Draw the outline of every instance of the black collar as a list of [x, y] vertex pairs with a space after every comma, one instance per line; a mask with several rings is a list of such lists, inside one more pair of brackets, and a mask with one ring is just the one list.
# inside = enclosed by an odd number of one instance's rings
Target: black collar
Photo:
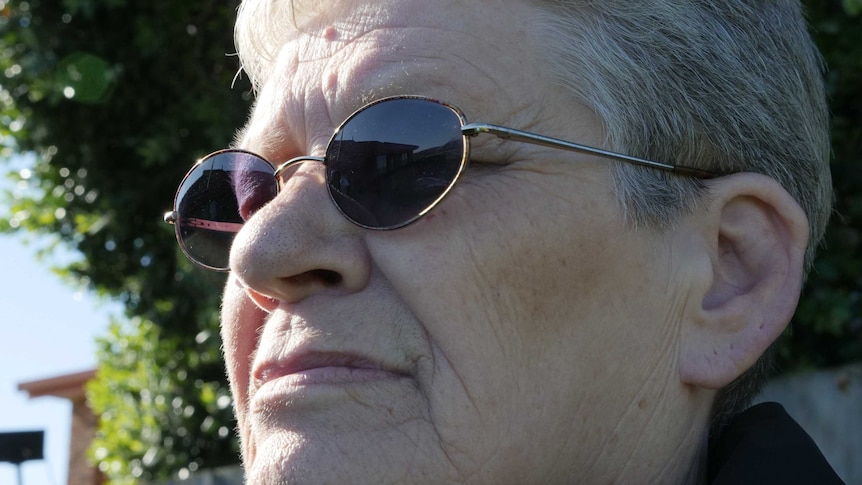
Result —
[[761, 403], [736, 416], [720, 435], [709, 442], [708, 475], [710, 485], [768, 485], [772, 484], [797, 485], [843, 485], [842, 480], [836, 474], [811, 438], [786, 412], [779, 403]]

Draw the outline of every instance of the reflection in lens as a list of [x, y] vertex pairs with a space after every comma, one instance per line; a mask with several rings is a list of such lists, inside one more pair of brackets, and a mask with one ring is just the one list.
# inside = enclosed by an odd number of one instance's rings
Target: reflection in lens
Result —
[[181, 185], [176, 203], [177, 219], [177, 229], [183, 249], [190, 258], [205, 266], [218, 269], [228, 268], [229, 251], [234, 238], [246, 219], [276, 195], [277, 189], [273, 167], [263, 159], [247, 152], [237, 151], [224, 151], [216, 154], [198, 164]]
[[[277, 195], [278, 187], [273, 177], [273, 169], [267, 165], [260, 170], [249, 169], [233, 171], [231, 175], [232, 188], [236, 198], [239, 215], [244, 223], [258, 210], [270, 201]], [[248, 167], [252, 162], [243, 166]]]
[[370, 106], [354, 115], [338, 131], [327, 149], [326, 158], [328, 184], [333, 200], [344, 214], [359, 225], [375, 228], [392, 228], [412, 222], [447, 192], [460, 171], [464, 153], [464, 139], [461, 133], [461, 118], [454, 110], [428, 99], [390, 99]]

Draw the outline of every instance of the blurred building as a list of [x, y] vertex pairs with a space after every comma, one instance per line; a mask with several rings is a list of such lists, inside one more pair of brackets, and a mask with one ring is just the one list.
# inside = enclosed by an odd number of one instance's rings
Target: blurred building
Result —
[[82, 372], [63, 375], [50, 378], [20, 383], [18, 389], [28, 393], [29, 398], [49, 396], [67, 399], [72, 402], [72, 413], [68, 476], [68, 485], [98, 485], [104, 482], [104, 478], [98, 470], [88, 464], [86, 453], [98, 427], [98, 420], [87, 405], [85, 397], [85, 384], [95, 376], [95, 369]]

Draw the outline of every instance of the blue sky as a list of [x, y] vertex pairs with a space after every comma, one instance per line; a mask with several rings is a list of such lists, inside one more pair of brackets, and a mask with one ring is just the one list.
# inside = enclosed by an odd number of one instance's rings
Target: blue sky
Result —
[[[93, 296], [64, 283], [48, 269], [47, 265], [36, 260], [35, 247], [23, 245], [19, 237], [0, 236], [0, 333], [0, 432], [45, 430], [44, 460], [27, 462], [22, 465], [22, 484], [27, 485], [61, 485], [66, 484], [71, 421], [71, 405], [66, 399], [43, 397], [29, 400], [26, 393], [16, 390], [19, 383], [95, 368], [95, 338], [107, 330], [110, 314], [120, 315], [120, 305], [97, 301]], [[0, 484], [16, 484], [17, 479], [15, 466], [0, 462]]]
[[[66, 485], [71, 425], [71, 404], [68, 400], [52, 397], [29, 398], [16, 388], [21, 383], [95, 368], [95, 338], [107, 331], [110, 314], [121, 315], [122, 309], [119, 304], [99, 300], [63, 281], [50, 271], [50, 264], [70, 261], [75, 255], [68, 251], [55, 251], [49, 261], [37, 261], [36, 248], [44, 247], [48, 240], [31, 237], [32, 243], [26, 246], [21, 237], [0, 234], [0, 432], [45, 430], [44, 460], [25, 462], [22, 466], [22, 485]], [[30, 188], [12, 185], [4, 174], [33, 167], [33, 157], [15, 155], [0, 160], [0, 189], [26, 193]], [[17, 484], [16, 466], [0, 462], [0, 484]], [[0, 206], [0, 217], [10, 217], [6, 207]]]

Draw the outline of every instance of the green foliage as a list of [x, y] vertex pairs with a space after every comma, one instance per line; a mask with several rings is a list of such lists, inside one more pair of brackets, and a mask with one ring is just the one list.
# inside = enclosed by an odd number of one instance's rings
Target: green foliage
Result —
[[20, 165], [16, 152], [26, 154], [31, 163], [10, 175], [14, 187], [0, 196], [0, 230], [40, 234], [79, 253], [82, 257], [56, 271], [67, 280], [124, 303], [130, 320], [112, 330], [100, 344], [100, 374], [89, 392], [102, 418], [94, 454], [109, 478], [117, 484], [132, 478], [161, 478], [198, 467], [219, 466], [239, 461], [230, 411], [225, 407], [226, 385], [217, 326], [218, 299], [223, 278], [195, 270], [178, 253], [171, 228], [162, 222], [162, 213], [169, 208], [178, 182], [197, 157], [230, 144], [234, 130], [244, 122], [250, 103], [249, 89], [230, 89], [238, 64], [233, 56], [232, 24], [237, 1], [215, 4], [196, 2], [130, 2], [123, 0], [0, 0], [0, 141], [3, 161]]
[[[98, 359], [104, 363], [99, 371], [99, 378], [88, 387], [88, 399], [94, 411], [107, 426], [102, 426], [90, 450], [91, 457], [114, 484], [134, 483], [136, 479], [164, 476], [159, 471], [177, 470], [182, 475], [197, 470], [200, 466], [222, 464], [205, 462], [214, 453], [219, 455], [219, 439], [226, 439], [231, 433], [233, 419], [229, 389], [222, 383], [193, 377], [193, 370], [202, 366], [220, 366], [221, 357], [217, 347], [208, 345], [214, 334], [213, 330], [203, 330], [194, 338], [195, 346], [176, 338], [165, 338], [157, 324], [140, 318], [133, 318], [124, 325], [116, 322], [111, 326], [109, 334], [98, 341]], [[233, 456], [237, 456], [238, 450], [232, 449]], [[214, 320], [209, 326], [218, 327]]]
[[844, 9], [849, 16], [856, 16], [862, 13], [862, 0], [842, 0], [842, 5]]
[[[13, 153], [24, 154], [33, 162], [9, 175], [15, 187], [0, 196], [0, 231], [51, 235], [53, 241], [79, 252], [81, 259], [57, 270], [65, 279], [126, 303], [128, 320], [115, 323], [99, 344], [100, 374], [89, 390], [90, 401], [102, 418], [92, 456], [113, 483], [132, 483], [237, 462], [238, 456], [223, 368], [220, 362], [217, 311], [222, 277], [195, 270], [178, 252], [171, 229], [160, 221], [163, 210], [169, 208], [177, 183], [195, 158], [229, 144], [234, 130], [243, 123], [251, 100], [247, 88], [230, 90], [236, 68], [231, 37], [234, 8], [239, 2], [131, 2], [127, 0], [0, 0], [0, 160], [14, 160]], [[807, 283], [791, 332], [783, 336], [778, 358], [784, 372], [862, 360], [862, 171], [858, 171], [862, 138], [862, 30], [862, 0], [806, 2], [818, 42], [830, 67], [827, 79], [833, 115], [834, 175], [837, 194], [836, 213], [826, 237], [827, 244]]]
[[836, 193], [835, 211], [826, 234], [825, 243], [806, 285], [791, 330], [783, 336], [778, 354], [780, 367], [784, 372], [837, 365], [848, 362], [862, 360], [862, 173], [859, 169], [862, 164], [862, 64], [862, 20], [859, 16], [862, 1], [825, 2], [811, 0], [806, 3], [815, 38], [828, 66], [826, 78], [832, 113], [832, 141], [834, 154], [832, 164], [833, 182]]

